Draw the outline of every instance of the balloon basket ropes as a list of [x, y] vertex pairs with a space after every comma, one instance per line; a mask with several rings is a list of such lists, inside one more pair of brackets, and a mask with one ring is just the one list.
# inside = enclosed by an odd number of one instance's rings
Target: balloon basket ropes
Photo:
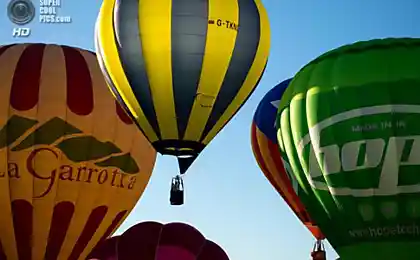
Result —
[[311, 254], [312, 258], [312, 260], [326, 260], [326, 254], [324, 245], [322, 241], [323, 240], [317, 240], [314, 245], [313, 250]]

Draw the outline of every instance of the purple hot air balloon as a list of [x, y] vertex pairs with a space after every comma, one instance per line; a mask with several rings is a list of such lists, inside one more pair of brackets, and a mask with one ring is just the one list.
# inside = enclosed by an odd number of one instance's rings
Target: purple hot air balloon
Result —
[[198, 230], [191, 226], [183, 223], [173, 223], [163, 224], [156, 222], [142, 222], [132, 227], [122, 234], [122, 235], [110, 238], [98, 244], [87, 259], [112, 260], [133, 260], [137, 259], [148, 260], [229, 260], [229, 258], [223, 249], [213, 242], [206, 239]]

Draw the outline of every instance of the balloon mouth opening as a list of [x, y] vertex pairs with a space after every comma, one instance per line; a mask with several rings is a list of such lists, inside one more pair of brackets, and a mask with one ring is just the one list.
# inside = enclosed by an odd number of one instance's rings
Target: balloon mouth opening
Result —
[[160, 140], [152, 143], [152, 144], [156, 151], [164, 155], [171, 155], [175, 156], [179, 158], [186, 158], [197, 157], [200, 152], [204, 149], [205, 145], [199, 142], [194, 141], [178, 140]]

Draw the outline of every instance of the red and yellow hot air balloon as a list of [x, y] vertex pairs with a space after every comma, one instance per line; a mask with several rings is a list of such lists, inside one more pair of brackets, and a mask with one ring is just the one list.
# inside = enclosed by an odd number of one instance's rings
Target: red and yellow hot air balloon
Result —
[[226, 253], [220, 246], [204, 237], [198, 230], [191, 226], [183, 223], [173, 223], [163, 224], [149, 221], [137, 224], [126, 231], [120, 236], [111, 237], [103, 241], [95, 248], [88, 258], [92, 260], [96, 259], [105, 260], [134, 260], [138, 259], [147, 260], [230, 260]]
[[[256, 159], [263, 173], [297, 216], [311, 232], [317, 240], [322, 240], [324, 237], [321, 231], [311, 218], [296, 193], [296, 185], [298, 185], [294, 178], [288, 174], [286, 170], [287, 164], [282, 161], [279, 150], [275, 126], [276, 122], [277, 108], [283, 94], [292, 79], [288, 79], [277, 85], [266, 94], [260, 102], [255, 112], [251, 129], [251, 136], [252, 148]], [[317, 242], [317, 246], [322, 247], [321, 243]]]
[[42, 260], [71, 259], [84, 259], [101, 238], [108, 237], [122, 222], [141, 196], [150, 177], [157, 154], [144, 136], [124, 113], [107, 88], [94, 53], [72, 47], [44, 44], [17, 44], [0, 47], [0, 207], [2, 211], [0, 215], [0, 259]]

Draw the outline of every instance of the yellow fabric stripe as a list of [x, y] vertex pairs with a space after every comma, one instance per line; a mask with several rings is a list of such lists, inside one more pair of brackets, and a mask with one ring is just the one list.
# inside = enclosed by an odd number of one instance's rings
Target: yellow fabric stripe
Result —
[[[119, 224], [122, 224], [129, 213], [134, 207], [144, 191], [150, 178], [156, 159], [156, 153], [153, 149], [148, 141], [144, 137], [140, 131], [135, 130], [134, 137], [125, 141], [127, 147], [124, 147], [121, 142], [118, 142], [121, 148], [128, 151], [128, 141], [131, 141], [131, 150], [129, 150], [133, 157], [139, 165], [141, 172], [136, 175], [136, 179], [135, 188], [132, 190], [120, 190], [116, 192], [113, 192], [114, 195], [111, 200], [107, 202], [109, 207], [112, 212], [108, 214], [104, 221], [110, 224], [117, 213], [123, 210], [128, 210], [128, 212]], [[96, 243], [102, 236], [108, 226], [103, 226], [105, 227], [97, 231], [88, 245], [87, 248], [91, 248], [96, 245]], [[84, 259], [89, 252], [86, 249], [79, 259]], [[119, 125], [118, 127], [128, 128], [133, 126], [127, 126]], [[125, 132], [122, 128], [119, 132]], [[99, 205], [99, 198], [96, 203]], [[102, 198], [101, 192], [100, 194]]]
[[[7, 159], [8, 163], [16, 163], [19, 168], [19, 178], [9, 178], [10, 199], [9, 203], [15, 200], [21, 199], [27, 201], [33, 205], [34, 201], [33, 196], [36, 191], [36, 187], [35, 181], [33, 177], [28, 171], [25, 167], [20, 166], [25, 163], [32, 149], [28, 149], [19, 151], [12, 151], [11, 148], [18, 144], [32, 132], [36, 127], [36, 126], [29, 129], [7, 148]], [[18, 111], [10, 106], [9, 111], [9, 118], [13, 115], [17, 115], [23, 117], [37, 120], [37, 106], [25, 111]], [[47, 158], [40, 158], [34, 168], [42, 167], [46, 164], [42, 161]], [[25, 48], [29, 46], [26, 44]], [[10, 83], [9, 87], [13, 85]], [[33, 250], [30, 252], [33, 253]]]
[[[120, 121], [116, 113], [115, 101], [110, 94], [102, 75], [97, 64], [96, 60], [94, 60], [91, 54], [87, 52], [83, 52], [83, 55], [89, 67], [93, 85], [95, 108], [94, 106], [92, 122], [94, 120], [94, 125], [92, 131], [93, 136], [99, 140], [111, 142], [115, 144], [114, 139], [120, 135], [126, 135], [126, 132], [117, 132], [117, 125]], [[98, 198], [102, 196], [103, 193], [110, 193], [114, 195], [119, 191], [115, 189], [111, 189], [108, 185], [110, 184], [100, 185], [90, 183], [81, 188], [76, 205], [78, 211], [78, 215], [74, 217], [72, 225], [76, 226], [79, 233], [79, 237], [89, 216], [94, 208], [98, 206], [97, 202]], [[93, 236], [86, 247], [79, 259], [86, 259], [86, 256], [98, 242], [100, 237]], [[75, 239], [67, 244], [69, 249], [63, 256], [63, 258], [68, 257], [74, 245]], [[103, 221], [99, 227], [95, 234], [99, 232], [103, 232], [104, 227], [110, 224], [109, 222]], [[98, 167], [94, 167], [100, 171], [104, 168]], [[132, 137], [129, 132], [127, 138]], [[107, 170], [111, 173], [111, 170], [105, 168]], [[130, 127], [135, 127], [134, 125], [130, 125]], [[95, 166], [91, 164], [88, 166]]]
[[239, 109], [241, 105], [252, 90], [263, 72], [265, 66], [268, 59], [270, 46], [270, 29], [269, 20], [265, 9], [263, 5], [260, 0], [255, 0], [260, 16], [260, 40], [258, 48], [254, 62], [240, 90], [237, 95], [220, 118], [208, 135], [204, 138], [203, 143], [208, 144], [221, 129], [225, 124], [228, 119]]
[[[0, 237], [4, 252], [9, 259], [18, 259], [17, 249], [16, 245], [11, 207], [11, 196], [10, 189], [12, 188], [9, 183], [9, 177], [7, 173], [4, 177], [0, 178], [0, 206], [1, 210], [0, 219], [0, 228], [1, 232]], [[8, 48], [0, 57], [0, 64], [8, 64], [0, 70], [1, 85], [0, 90], [0, 123], [3, 127], [11, 115], [9, 113], [10, 93], [16, 66], [19, 59], [26, 46], [22, 45], [19, 45]], [[1, 172], [7, 172], [9, 156], [8, 157], [9, 151], [6, 147], [0, 150], [0, 160]], [[16, 163], [21, 164], [21, 162], [17, 162]]]
[[[237, 31], [229, 29], [223, 26], [219, 27], [215, 25], [208, 25], [206, 44], [200, 82], [198, 88], [197, 95], [190, 116], [184, 139], [186, 140], [199, 141], [200, 138], [210, 114], [214, 103], [224, 79], [234, 49], [237, 33]], [[213, 0], [209, 2], [209, 20], [213, 20], [217, 21], [218, 19], [231, 21], [238, 25], [239, 15], [239, 9], [237, 0]]]
[[97, 27], [98, 39], [98, 43], [102, 51], [101, 55], [110, 77], [125, 103], [133, 115], [137, 120], [142, 129], [152, 143], [158, 139], [150, 124], [147, 120], [129, 84], [124, 72], [119, 58], [117, 46], [116, 45], [112, 19], [113, 7], [116, 0], [104, 0], [98, 16]]
[[[35, 126], [29, 129], [13, 143], [9, 145], [8, 150], [8, 162], [18, 163], [19, 167], [19, 174], [20, 178], [9, 178], [10, 193], [11, 199], [10, 201], [18, 199], [23, 199], [31, 203], [32, 203], [34, 190], [33, 179], [32, 175], [25, 169], [21, 169], [21, 164], [26, 161], [28, 157], [31, 150], [24, 150], [17, 152], [13, 152], [10, 148], [18, 144], [30, 134], [37, 126]], [[31, 119], [37, 119], [37, 106], [29, 110], [23, 111], [18, 111], [10, 106], [9, 111], [9, 118], [13, 115], [17, 115], [23, 117]]]
[[[118, 119], [116, 111], [115, 101], [107, 88], [94, 56], [90, 53], [86, 51], [81, 51], [89, 68], [93, 86], [94, 108], [93, 113], [88, 116], [88, 120], [92, 122], [92, 125], [82, 122], [82, 116], [77, 126], [81, 129], [88, 135], [92, 135], [99, 140], [104, 141], [112, 142], [116, 135], [123, 134], [116, 131], [116, 126]], [[94, 202], [105, 193], [115, 194], [114, 190], [103, 190], [109, 188], [108, 183], [101, 185], [93, 183], [82, 182], [72, 182], [73, 186], [73, 190], [77, 191], [77, 196], [72, 201], [75, 205], [75, 214], [72, 219], [62, 248], [59, 256], [62, 260], [68, 258], [77, 240], [80, 236], [87, 220], [93, 209], [98, 206]], [[78, 164], [67, 161], [65, 162], [76, 167], [85, 167], [94, 169], [100, 172], [103, 169], [96, 166], [91, 162], [83, 162]], [[82, 171], [80, 179], [85, 181], [88, 177], [86, 171]], [[92, 250], [92, 247], [86, 247], [84, 252]], [[97, 173], [93, 173], [93, 179], [97, 179]], [[101, 223], [102, 226], [110, 223]], [[65, 200], [64, 195], [60, 200]], [[74, 176], [77, 176], [75, 171]], [[95, 243], [99, 242], [96, 239]]]
[[172, 0], [142, 0], [139, 5], [139, 25], [144, 58], [152, 97], [158, 123], [162, 139], [178, 139], [178, 132], [172, 84], [171, 46], [171, 20]]
[[[122, 147], [124, 147], [124, 151], [129, 150], [133, 157], [139, 165], [141, 172], [136, 175], [136, 182], [133, 190], [123, 190], [121, 189], [116, 192], [113, 192], [113, 197], [107, 201], [101, 202], [98, 198], [96, 204], [107, 203], [110, 210], [104, 220], [108, 226], [100, 227], [101, 229], [96, 232], [87, 247], [93, 246], [103, 235], [106, 229], [112, 221], [116, 214], [123, 210], [128, 210], [128, 212], [120, 223], [121, 225], [134, 207], [141, 196], [147, 185], [153, 169], [156, 159], [156, 154], [151, 146], [139, 131], [135, 130], [134, 137], [126, 140], [126, 147], [120, 142], [117, 143]], [[86, 250], [80, 259], [84, 259], [88, 252]], [[128, 141], [131, 141], [131, 151], [128, 147]], [[121, 125], [118, 127], [130, 127]], [[122, 135], [119, 139], [123, 139]]]
[[[65, 120], [67, 111], [67, 107], [66, 98], [67, 94], [66, 83], [66, 68], [64, 55], [61, 47], [53, 45], [46, 45], [43, 56], [39, 96], [39, 101], [37, 107], [37, 120], [42, 124], [54, 117], [58, 116]], [[54, 185], [49, 194], [41, 199], [33, 199], [33, 215], [34, 219], [33, 234], [34, 238], [32, 242], [32, 259], [43, 259], [47, 245], [50, 228], [54, 207], [56, 203], [56, 194], [58, 185]], [[59, 160], [49, 153], [46, 153], [37, 155], [35, 167], [36, 171], [42, 173], [45, 177], [59, 166]], [[44, 180], [33, 178], [33, 191], [35, 196], [43, 193], [46, 189], [49, 182]]]
[[[88, 183], [81, 181], [75, 181], [61, 180], [59, 177], [56, 185], [57, 189], [55, 196], [56, 203], [64, 201], [72, 202], [75, 207], [75, 211], [66, 234], [58, 259], [67, 259], [81, 233], [88, 218], [85, 214], [90, 213], [91, 208], [90, 208], [88, 196], [85, 193], [85, 191], [91, 192], [96, 191], [96, 187]], [[95, 128], [99, 127], [97, 122], [99, 118], [106, 122], [108, 117], [114, 115], [115, 118], [115, 109], [112, 109], [113, 106], [107, 106], [107, 108], [98, 113], [97, 109], [85, 116], [80, 116], [74, 113], [68, 108], [65, 114], [65, 119], [67, 123], [76, 127], [84, 133], [80, 136], [92, 136], [97, 137], [95, 133]], [[86, 166], [89, 168], [94, 168], [90, 161], [86, 162], [76, 163], [70, 160], [65, 154], [61, 154], [60, 164], [75, 167], [71, 169], [75, 169], [81, 166]], [[92, 83], [93, 85], [94, 103], [96, 107], [99, 102], [95, 97], [98, 93], [95, 90], [98, 78], [91, 74]], [[114, 124], [107, 124], [106, 130], [113, 134]], [[71, 170], [71, 175], [73, 180], [76, 180], [78, 175], [77, 170]], [[82, 181], [85, 174], [86, 177], [86, 172], [82, 171], [79, 178]], [[69, 87], [63, 81], [63, 85], [66, 89]], [[93, 148], [85, 147], [85, 149], [91, 149]], [[58, 172], [65, 172], [65, 170], [61, 170]], [[93, 64], [86, 63], [88, 66]]]

